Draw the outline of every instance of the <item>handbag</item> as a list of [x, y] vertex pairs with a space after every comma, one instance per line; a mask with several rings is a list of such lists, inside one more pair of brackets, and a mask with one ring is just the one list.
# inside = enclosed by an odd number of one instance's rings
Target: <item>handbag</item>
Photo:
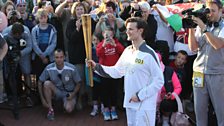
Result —
[[171, 94], [173, 94], [177, 102], [178, 108], [178, 112], [173, 112], [170, 119], [170, 122], [172, 126], [190, 126], [195, 125], [195, 123], [187, 114], [183, 113], [183, 108], [182, 103], [178, 95], [174, 92]]

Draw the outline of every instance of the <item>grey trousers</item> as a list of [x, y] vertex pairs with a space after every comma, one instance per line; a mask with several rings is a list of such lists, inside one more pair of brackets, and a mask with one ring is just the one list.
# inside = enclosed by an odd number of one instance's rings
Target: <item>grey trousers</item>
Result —
[[208, 126], [208, 108], [209, 96], [210, 98], [212, 103], [217, 117], [218, 125], [219, 126], [224, 126], [224, 75], [213, 75], [209, 74], [204, 76], [204, 87], [202, 88], [198, 88], [194, 87], [193, 89], [194, 93], [194, 105], [195, 109], [196, 119], [197, 126]]

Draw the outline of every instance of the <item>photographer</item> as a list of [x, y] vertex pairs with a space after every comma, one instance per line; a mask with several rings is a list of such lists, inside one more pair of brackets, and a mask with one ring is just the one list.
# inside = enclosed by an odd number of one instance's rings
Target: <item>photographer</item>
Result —
[[122, 45], [126, 47], [127, 46], [131, 43], [128, 43], [126, 37], [127, 39], [127, 36], [125, 32], [126, 30], [124, 23], [124, 22], [121, 18], [117, 18], [115, 15], [116, 9], [116, 4], [114, 2], [110, 1], [106, 3], [105, 11], [104, 9], [103, 12], [102, 16], [99, 19], [98, 23], [96, 25], [95, 33], [100, 36], [100, 40], [101, 39], [103, 38], [102, 33], [106, 27], [112, 27], [114, 29], [115, 33], [115, 38], [116, 38], [120, 41]]
[[44, 107], [48, 108], [48, 112], [47, 116], [48, 120], [54, 120], [54, 112], [52, 104], [52, 99], [61, 100], [63, 101], [63, 106], [66, 111], [66, 112], [71, 113], [73, 110], [76, 103], [76, 97], [81, 85], [81, 79], [77, 69], [74, 65], [70, 64], [71, 63], [64, 62], [65, 58], [64, 52], [60, 49], [58, 49], [54, 52], [54, 56], [55, 62], [48, 65], [44, 70], [39, 78], [38, 85], [38, 87], [40, 95], [41, 100]]
[[8, 15], [7, 13], [8, 22], [8, 26], [13, 24], [15, 22], [19, 22], [23, 24], [24, 23], [19, 12], [16, 10], [11, 10], [13, 11], [9, 11]]
[[[145, 38], [147, 45], [148, 45], [154, 49], [155, 49], [155, 43], [157, 31], [158, 28], [157, 23], [155, 16], [151, 14], [151, 8], [148, 2], [143, 1], [141, 2], [134, 2], [130, 4], [131, 5], [127, 7], [120, 13], [120, 17], [124, 20], [125, 20], [130, 17], [139, 17], [143, 19], [147, 22], [147, 26], [149, 26], [145, 29], [147, 33], [146, 32], [147, 36], [145, 36]], [[150, 29], [150, 33], [149, 31]]]
[[[8, 52], [4, 61], [4, 73], [6, 81], [8, 82], [12, 92], [12, 98], [14, 106], [14, 110], [13, 112], [16, 119], [18, 119], [18, 109], [17, 82], [16, 76], [17, 72], [17, 66], [20, 65], [21, 72], [24, 74], [25, 79], [29, 78], [31, 68], [30, 65], [30, 54], [32, 47], [31, 40], [29, 36], [25, 31], [24, 33], [24, 28], [22, 24], [18, 23], [14, 23], [9, 33], [4, 35], [4, 39], [7, 41], [8, 47]], [[30, 98], [28, 98], [29, 100], [30, 102]]]
[[[224, 79], [224, 58], [223, 60], [224, 54], [224, 23], [221, 18], [222, 14], [222, 3], [218, 0], [211, 0], [206, 2], [206, 7], [209, 8], [210, 12], [208, 15], [208, 19], [209, 23], [205, 24], [200, 18], [192, 16], [192, 20], [198, 25], [195, 32], [195, 28], [190, 28], [188, 40], [189, 40], [189, 48], [193, 51], [197, 51], [197, 57], [194, 62], [193, 69], [194, 71], [193, 82], [195, 110], [197, 126], [208, 126], [208, 115], [206, 110], [208, 110], [208, 100], [210, 96], [217, 118], [218, 125], [220, 126], [224, 125], [224, 119], [223, 121], [224, 113], [224, 102], [220, 99], [224, 99], [224, 92], [223, 94], [224, 87], [223, 83]], [[201, 80], [200, 83], [196, 84], [196, 80]]]
[[[151, 8], [149, 4], [147, 2], [143, 1], [141, 2], [138, 3], [138, 4], [140, 8], [139, 12], [138, 13], [140, 12], [140, 14], [137, 14], [141, 18], [147, 22], [147, 26], [149, 26], [144, 30], [146, 30], [146, 34], [145, 38], [147, 45], [148, 45], [154, 49], [155, 49], [155, 43], [157, 31], [158, 28], [156, 19], [155, 19], [154, 15], [151, 14]], [[136, 15], [136, 11], [135, 14]]]

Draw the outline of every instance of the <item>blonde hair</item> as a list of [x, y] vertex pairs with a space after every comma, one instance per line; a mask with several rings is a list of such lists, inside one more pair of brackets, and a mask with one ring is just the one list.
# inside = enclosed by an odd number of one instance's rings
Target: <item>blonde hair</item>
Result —
[[42, 16], [48, 16], [48, 11], [45, 9], [42, 8], [38, 9], [38, 10], [36, 14], [36, 20], [39, 21], [39, 18]]
[[13, 7], [15, 11], [15, 7], [16, 8], [14, 3], [11, 1], [6, 1], [6, 4], [5, 2], [1, 9], [2, 12], [6, 15], [7, 15], [6, 10], [9, 5], [13, 6]]

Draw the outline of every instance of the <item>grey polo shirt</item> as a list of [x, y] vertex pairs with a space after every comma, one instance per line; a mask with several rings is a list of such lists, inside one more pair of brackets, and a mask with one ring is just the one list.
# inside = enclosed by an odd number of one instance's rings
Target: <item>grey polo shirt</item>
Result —
[[[194, 71], [199, 72], [206, 74], [224, 74], [224, 48], [216, 49], [209, 43], [204, 33], [203, 35], [199, 27], [197, 27], [195, 35], [198, 42], [199, 47], [198, 48], [197, 57], [194, 62], [193, 69]], [[221, 38], [224, 38], [224, 23], [222, 19], [219, 23], [219, 27], [208, 27], [208, 30], [214, 35]]]
[[44, 70], [39, 78], [39, 80], [42, 82], [46, 82], [44, 81], [50, 80], [59, 90], [69, 92], [73, 92], [75, 87], [77, 83], [81, 82], [81, 79], [76, 67], [73, 65], [67, 62], [64, 62], [64, 68], [62, 70], [58, 70], [55, 63], [52, 63], [47, 66]]

